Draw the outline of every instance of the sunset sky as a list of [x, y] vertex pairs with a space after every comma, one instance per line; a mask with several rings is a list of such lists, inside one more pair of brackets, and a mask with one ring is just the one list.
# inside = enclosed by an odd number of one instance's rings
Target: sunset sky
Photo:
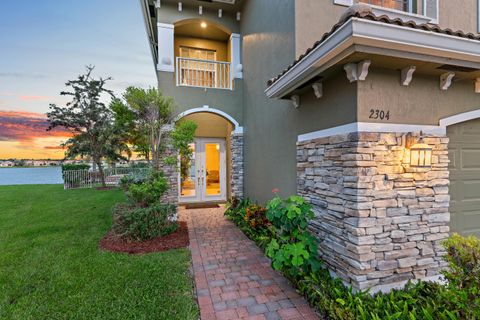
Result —
[[89, 0], [75, 1], [53, 0], [1, 0], [0, 5], [0, 159], [13, 158], [63, 158], [63, 151], [57, 146], [68, 137], [67, 133], [60, 131], [46, 132], [47, 123], [45, 115], [51, 102], [62, 106], [68, 101], [58, 93], [66, 89], [64, 85], [66, 81], [74, 78], [85, 71], [85, 66], [91, 64], [95, 66], [95, 76], [114, 77], [109, 86], [118, 96], [130, 85], [145, 87], [156, 86], [155, 71], [148, 46], [139, 0]]

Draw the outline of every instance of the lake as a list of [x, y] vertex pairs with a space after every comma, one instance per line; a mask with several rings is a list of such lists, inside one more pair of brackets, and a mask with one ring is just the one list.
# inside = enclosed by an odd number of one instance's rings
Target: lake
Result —
[[34, 184], [63, 184], [63, 181], [61, 171], [61, 167], [37, 167], [35, 168], [0, 168], [0, 185], [11, 185]]

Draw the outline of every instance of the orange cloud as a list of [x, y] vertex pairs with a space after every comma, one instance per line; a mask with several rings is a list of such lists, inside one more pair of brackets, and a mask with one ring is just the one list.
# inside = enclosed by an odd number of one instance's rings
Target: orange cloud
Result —
[[47, 118], [44, 114], [20, 111], [0, 111], [0, 158], [63, 158], [63, 150], [59, 145], [67, 138], [71, 137], [71, 133], [58, 128], [47, 132], [48, 124]]
[[39, 96], [33, 95], [24, 95], [19, 97], [21, 101], [43, 101], [48, 100], [53, 98], [48, 96], [43, 96], [37, 95]]
[[0, 111], [0, 141], [16, 141], [20, 143], [29, 144], [34, 140], [41, 138], [62, 137], [64, 138], [71, 137], [71, 133], [60, 129], [55, 129], [47, 132], [48, 122], [44, 114], [29, 112], [5, 111]]

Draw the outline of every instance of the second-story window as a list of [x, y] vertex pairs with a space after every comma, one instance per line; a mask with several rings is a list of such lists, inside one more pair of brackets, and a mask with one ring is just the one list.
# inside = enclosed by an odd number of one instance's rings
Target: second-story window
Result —
[[409, 5], [408, 0], [360, 0], [359, 2], [367, 3], [372, 5], [381, 6], [387, 8], [399, 10], [404, 11], [408, 11], [409, 9]]
[[180, 47], [180, 56], [184, 58], [189, 58], [193, 59], [206, 60], [212, 61], [216, 60], [216, 52], [213, 50], [204, 49], [188, 47]]

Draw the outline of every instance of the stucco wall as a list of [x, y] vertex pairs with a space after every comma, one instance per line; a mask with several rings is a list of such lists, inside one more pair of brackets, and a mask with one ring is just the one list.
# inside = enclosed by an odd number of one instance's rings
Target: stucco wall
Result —
[[278, 73], [293, 61], [295, 56], [294, 1], [263, 0], [247, 2], [243, 10], [242, 23], [244, 74], [245, 165], [245, 189], [246, 195], [258, 201], [262, 202], [272, 198], [272, 188], [280, 188], [280, 194], [284, 196], [296, 193], [296, 141], [299, 134], [355, 121], [356, 115], [354, 107], [356, 103], [356, 84], [349, 84], [344, 76], [338, 75], [325, 82], [325, 96], [321, 99], [315, 99], [312, 90], [302, 97], [301, 108], [295, 109], [290, 101], [268, 99], [264, 92], [267, 80]]
[[445, 0], [439, 0], [439, 23], [441, 27], [448, 28], [455, 30], [462, 30], [465, 32], [478, 33], [478, 0], [463, 0], [459, 1]]
[[324, 33], [330, 31], [334, 24], [338, 22], [341, 15], [346, 9], [347, 7], [339, 5], [335, 5], [332, 0], [295, 0], [295, 39], [296, 55], [297, 57], [302, 54], [317, 41], [321, 38]]
[[208, 89], [185, 87], [177, 87], [175, 81], [175, 73], [165, 72], [157, 72], [159, 90], [160, 89], [165, 95], [173, 97], [177, 105], [176, 114], [194, 108], [198, 108], [207, 105], [211, 108], [218, 109], [227, 113], [235, 119], [242, 125], [243, 123], [243, 98], [242, 94], [243, 88], [243, 80], [239, 79], [236, 79], [234, 84], [235, 90]]
[[[454, 81], [451, 87], [446, 91], [439, 90], [439, 77], [415, 74], [409, 87], [401, 86], [399, 82], [399, 71], [375, 68], [371, 68], [366, 81], [358, 82], [358, 121], [374, 122], [438, 125], [441, 118], [473, 110], [480, 109], [480, 94], [475, 93], [473, 80], [464, 80]], [[390, 110], [390, 120], [377, 120], [369, 118], [370, 109]]]

